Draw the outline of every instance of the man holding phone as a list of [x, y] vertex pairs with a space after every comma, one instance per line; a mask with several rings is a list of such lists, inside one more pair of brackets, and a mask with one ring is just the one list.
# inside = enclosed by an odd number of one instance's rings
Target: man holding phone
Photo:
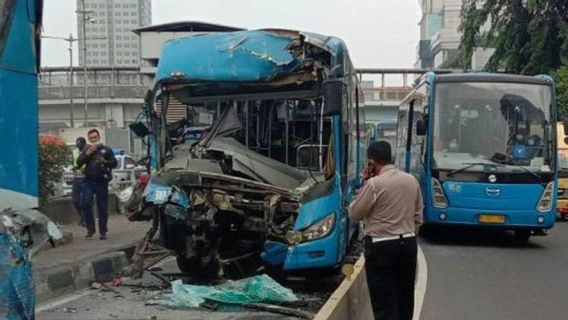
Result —
[[413, 318], [414, 302], [414, 286], [416, 274], [417, 248], [416, 234], [422, 222], [423, 201], [419, 184], [414, 177], [395, 168], [392, 162], [391, 147], [386, 141], [380, 141], [371, 143], [367, 150], [368, 164], [362, 173], [363, 185], [356, 197], [349, 207], [349, 217], [356, 220], [363, 220], [364, 224], [365, 244], [365, 266], [368, 283], [375, 319], [394, 319], [409, 320]]
[[88, 131], [88, 139], [91, 144], [84, 148], [77, 161], [78, 165], [85, 165], [85, 177], [82, 194], [82, 204], [87, 230], [86, 238], [91, 238], [95, 233], [95, 222], [92, 208], [93, 204], [93, 197], [96, 196], [97, 209], [98, 215], [100, 239], [104, 241], [107, 237], [108, 207], [108, 187], [109, 183], [112, 179], [112, 168], [117, 167], [117, 161], [111, 148], [100, 143], [100, 132], [96, 129], [92, 129]]

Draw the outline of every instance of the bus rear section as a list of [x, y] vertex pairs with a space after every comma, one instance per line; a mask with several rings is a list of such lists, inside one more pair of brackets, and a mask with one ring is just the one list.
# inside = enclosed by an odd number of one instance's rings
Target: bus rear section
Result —
[[568, 220], [568, 142], [568, 135], [565, 133], [568, 128], [562, 121], [557, 124], [557, 131], [558, 159], [559, 157], [558, 166], [558, 191], [557, 212], [562, 220]]
[[416, 91], [410, 95], [407, 109], [412, 110], [416, 117], [406, 127], [414, 128], [414, 132], [407, 130], [403, 140], [410, 142], [410, 147], [403, 151], [406, 167], [421, 180], [425, 201], [425, 224], [473, 226], [514, 230], [517, 238], [525, 240], [534, 234], [542, 234], [554, 225], [556, 208], [556, 127], [555, 122], [556, 112], [551, 78], [545, 77], [532, 77], [490, 74], [463, 74], [439, 75], [429, 74]]

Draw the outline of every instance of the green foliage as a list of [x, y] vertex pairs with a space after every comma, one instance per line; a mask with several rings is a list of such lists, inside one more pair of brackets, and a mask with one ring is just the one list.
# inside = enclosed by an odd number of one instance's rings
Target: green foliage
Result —
[[40, 205], [45, 205], [48, 201], [55, 193], [55, 183], [61, 181], [65, 166], [68, 161], [68, 151], [67, 147], [63, 141], [57, 137], [46, 135], [42, 135], [39, 139], [39, 185]]
[[[473, 52], [476, 47], [488, 47], [495, 48], [495, 52], [486, 66], [487, 71], [503, 70], [507, 72], [532, 75], [542, 73], [551, 73], [560, 67], [562, 61], [568, 54], [568, 0], [487, 0], [481, 7], [476, 0], [464, 0], [462, 8], [462, 24], [460, 28], [462, 35], [458, 53], [460, 57], [453, 60], [453, 67], [461, 67], [466, 70], [471, 68], [471, 60]], [[489, 27], [485, 32], [483, 27], [489, 23]]]
[[558, 108], [561, 119], [568, 119], [568, 63], [567, 61], [555, 74], [557, 100]]

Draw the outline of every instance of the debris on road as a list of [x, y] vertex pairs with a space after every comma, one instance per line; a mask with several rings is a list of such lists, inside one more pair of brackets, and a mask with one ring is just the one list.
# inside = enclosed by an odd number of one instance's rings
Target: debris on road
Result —
[[243, 304], [243, 307], [254, 310], [262, 311], [279, 314], [293, 316], [303, 319], [313, 319], [315, 315], [312, 313], [296, 309], [281, 306], [262, 303], [250, 303], [246, 304]]
[[31, 257], [48, 241], [53, 243], [63, 237], [62, 233], [52, 221], [38, 211], [25, 209], [16, 211], [9, 208], [0, 212], [0, 319], [20, 319], [25, 320], [34, 318], [35, 302], [35, 296], [32, 277]]
[[215, 286], [184, 285], [181, 280], [172, 281], [172, 293], [165, 296], [163, 300], [157, 301], [167, 306], [197, 308], [206, 301], [211, 301], [221, 303], [243, 305], [241, 304], [268, 302], [272, 303], [276, 303], [284, 301], [294, 301], [298, 300], [294, 293], [289, 289], [282, 286], [267, 275], [261, 275], [235, 281], [231, 281]]

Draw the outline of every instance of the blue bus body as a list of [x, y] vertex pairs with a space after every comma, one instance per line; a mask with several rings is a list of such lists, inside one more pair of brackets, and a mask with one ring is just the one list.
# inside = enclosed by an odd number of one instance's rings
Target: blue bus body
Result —
[[398, 166], [413, 174], [421, 183], [425, 203], [424, 218], [426, 224], [453, 225], [492, 227], [516, 231], [516, 235], [526, 239], [534, 232], [552, 228], [555, 220], [557, 163], [556, 156], [556, 103], [552, 78], [545, 76], [532, 77], [501, 74], [475, 73], [440, 75], [428, 72], [402, 103], [399, 110], [395, 159]]
[[[345, 45], [340, 39], [311, 33], [283, 30], [256, 30], [212, 34], [172, 40], [165, 44], [159, 62], [154, 90], [147, 96], [145, 109], [148, 116], [150, 166], [152, 177], [144, 193], [144, 201], [148, 210], [140, 213], [142, 218], [152, 216], [152, 210], [162, 211], [160, 232], [163, 245], [176, 252], [180, 269], [193, 274], [216, 274], [220, 268], [226, 275], [237, 269], [243, 276], [249, 264], [255, 265], [254, 261], [286, 271], [335, 267], [341, 263], [350, 240], [358, 225], [348, 219], [346, 207], [353, 195], [365, 157], [365, 148], [360, 144], [364, 122], [363, 111], [358, 108], [357, 79]], [[215, 113], [215, 120], [198, 143], [171, 146], [163, 141], [172, 141], [168, 134], [184, 130], [164, 130], [168, 126], [167, 111], [169, 102], [174, 99], [187, 105], [187, 129], [201, 124], [191, 122], [192, 114], [204, 110]]]
[[36, 155], [38, 148], [38, 117], [37, 76], [39, 65], [39, 35], [41, 24], [42, 1], [24, 0], [7, 0], [1, 2], [0, 9], [0, 144], [2, 148], [0, 155], [0, 212], [7, 208], [18, 209], [34, 208], [38, 206], [38, 159]]

